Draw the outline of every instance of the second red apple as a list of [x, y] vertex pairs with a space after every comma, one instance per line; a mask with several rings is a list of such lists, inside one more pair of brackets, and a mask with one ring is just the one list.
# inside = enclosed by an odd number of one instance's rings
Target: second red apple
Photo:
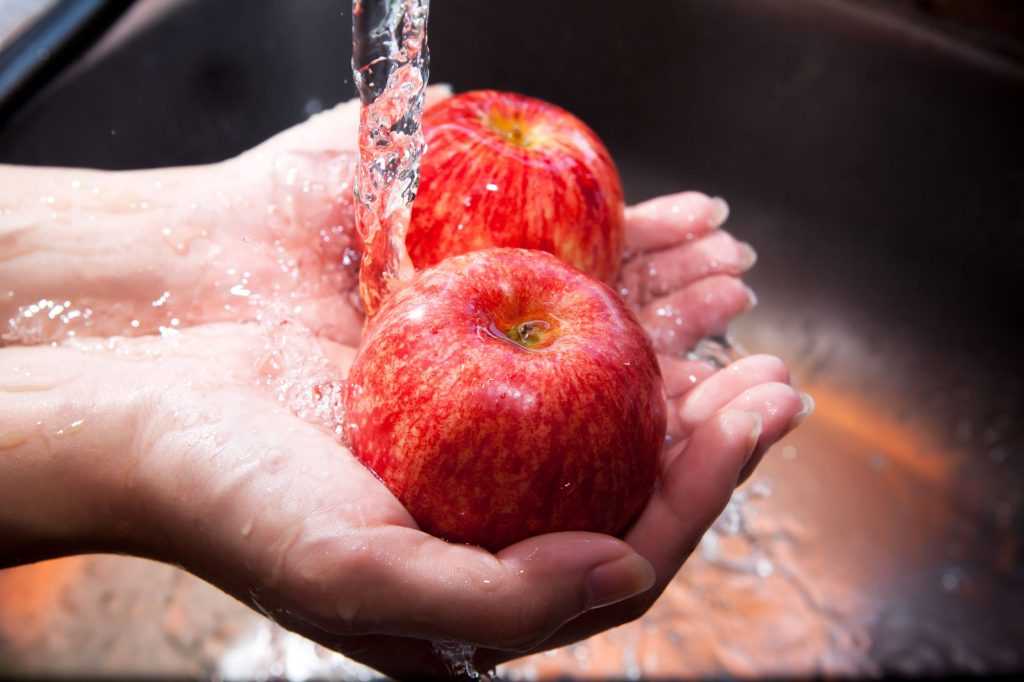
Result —
[[618, 271], [623, 245], [623, 195], [618, 173], [608, 151], [594, 132], [572, 114], [550, 103], [513, 93], [484, 90], [460, 94], [436, 104], [424, 113], [423, 126], [428, 147], [422, 161], [420, 184], [406, 241], [412, 261], [418, 269], [431, 266], [450, 256], [491, 247], [515, 247], [547, 251], [592, 276], [611, 284]]

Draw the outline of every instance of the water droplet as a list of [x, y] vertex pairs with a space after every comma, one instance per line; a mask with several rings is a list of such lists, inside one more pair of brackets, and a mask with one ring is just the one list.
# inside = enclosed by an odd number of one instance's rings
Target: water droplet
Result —
[[81, 428], [85, 421], [84, 419], [77, 419], [66, 426], [57, 430], [54, 434], [55, 437], [59, 439], [71, 434], [77, 431]]
[[433, 650], [442, 660], [453, 678], [465, 678], [478, 681], [481, 677], [481, 673], [476, 669], [473, 659], [476, 652], [476, 646], [465, 642], [444, 640], [432, 642]]

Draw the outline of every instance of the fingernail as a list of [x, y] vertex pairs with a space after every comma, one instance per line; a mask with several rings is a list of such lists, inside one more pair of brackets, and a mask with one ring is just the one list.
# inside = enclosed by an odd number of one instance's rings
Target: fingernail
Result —
[[711, 210], [709, 220], [709, 224], [715, 228], [719, 227], [725, 223], [729, 215], [730, 211], [729, 207], [726, 201], [718, 196], [711, 199]]
[[749, 243], [741, 242], [739, 245], [739, 261], [740, 267], [744, 270], [748, 270], [756, 264], [757, 260], [757, 254], [753, 247]]
[[619, 602], [647, 591], [654, 585], [656, 577], [652, 564], [638, 554], [629, 554], [601, 565], [591, 570], [587, 578], [586, 589], [586, 609], [594, 609]]
[[744, 461], [744, 465], [750, 462], [751, 458], [757, 449], [760, 437], [763, 431], [763, 418], [760, 413], [750, 412], [748, 414], [753, 418], [754, 422], [753, 426], [748, 434], [746, 443], [747, 447], [747, 453]]
[[763, 416], [757, 412], [741, 410], [730, 410], [723, 415], [726, 429], [737, 436], [741, 433], [740, 429], [746, 430], [744, 466], [748, 463], [756, 449], [763, 430]]
[[748, 286], [744, 284], [744, 289], [748, 299], [748, 305], [747, 310], [753, 309], [758, 303], [758, 298], [756, 294], [753, 289]]
[[801, 392], [800, 396], [802, 407], [800, 411], [794, 415], [789, 425], [788, 430], [792, 430], [799, 426], [804, 421], [815, 411], [815, 402], [812, 396], [807, 393]]
[[748, 479], [760, 462], [760, 456], [756, 456], [758, 448], [760, 437], [763, 431], [763, 418], [761, 414], [757, 413], [748, 413], [754, 421], [754, 425], [749, 434], [746, 442], [747, 452], [745, 458], [744, 464], [741, 468], [737, 481], [741, 484]]

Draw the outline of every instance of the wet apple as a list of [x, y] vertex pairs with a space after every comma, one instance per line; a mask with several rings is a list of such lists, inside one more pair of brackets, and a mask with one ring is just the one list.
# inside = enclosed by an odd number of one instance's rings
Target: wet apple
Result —
[[624, 200], [618, 173], [610, 155], [598, 136], [577, 117], [553, 104], [514, 93], [484, 90], [460, 94], [437, 103], [424, 112], [423, 127], [427, 148], [422, 160], [419, 190], [413, 208], [406, 244], [413, 263], [418, 268], [434, 265], [449, 256], [490, 247], [513, 247], [544, 250], [598, 279], [611, 283], [618, 271], [623, 245]]
[[651, 494], [666, 426], [665, 404], [659, 367], [649, 340], [629, 309], [607, 286], [546, 253], [519, 249], [488, 249], [453, 257], [418, 273], [409, 284], [388, 298], [367, 325], [363, 342], [351, 369], [345, 396], [345, 433], [355, 454], [382, 479], [424, 530], [444, 538], [496, 550], [529, 536], [554, 531], [581, 530], [621, 534], [637, 516]]

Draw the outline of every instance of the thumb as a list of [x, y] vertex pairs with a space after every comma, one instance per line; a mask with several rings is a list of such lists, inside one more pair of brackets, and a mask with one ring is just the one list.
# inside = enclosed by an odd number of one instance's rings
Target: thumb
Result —
[[474, 547], [448, 543], [412, 528], [397, 525], [364, 530], [358, 544], [366, 549], [358, 553], [351, 552], [352, 537], [339, 538], [336, 552], [326, 542], [315, 548], [311, 559], [325, 569], [315, 581], [305, 581], [303, 586], [318, 593], [303, 595], [303, 602], [333, 605], [334, 614], [321, 612], [319, 626], [332, 633], [344, 635], [393, 635], [420, 639], [465, 641], [489, 648], [523, 650], [547, 638], [564, 623], [589, 610], [614, 603], [646, 591], [655, 583], [653, 566], [623, 542], [610, 536], [579, 532], [556, 533], [532, 538], [509, 547], [495, 555]]

